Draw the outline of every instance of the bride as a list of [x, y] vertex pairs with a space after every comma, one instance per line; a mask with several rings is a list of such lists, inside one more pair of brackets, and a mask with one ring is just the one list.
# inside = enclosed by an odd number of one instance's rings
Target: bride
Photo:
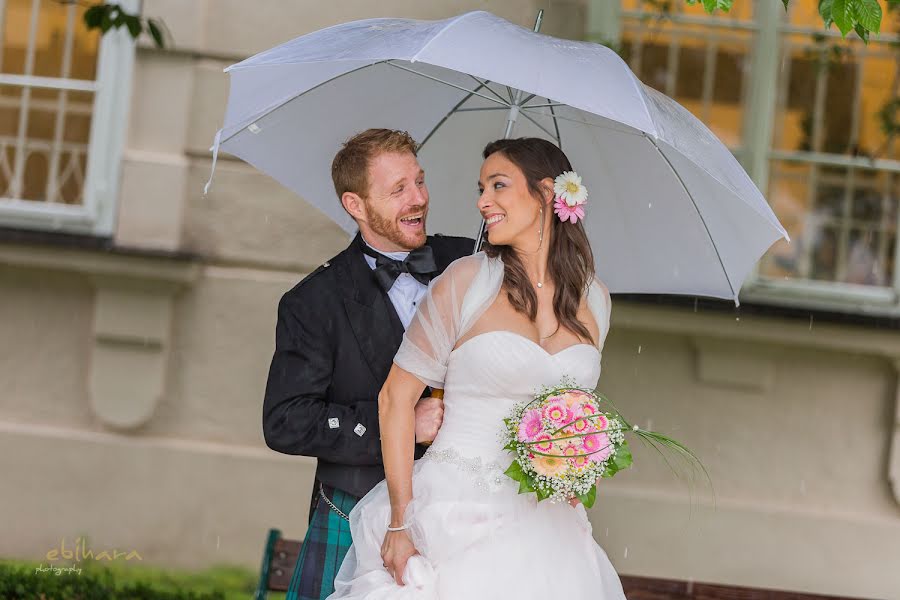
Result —
[[[565, 154], [552, 143], [535, 138], [494, 141], [484, 149], [477, 206], [488, 226], [485, 250], [454, 262], [432, 284], [407, 332], [379, 397], [379, 416], [386, 478], [359, 502], [349, 515], [353, 544], [339, 571], [331, 599], [393, 599], [450, 600], [550, 598], [624, 600], [622, 584], [604, 552], [596, 543], [583, 505], [537, 501], [535, 494], [518, 494], [518, 484], [503, 474], [513, 456], [502, 449], [503, 420], [515, 404], [530, 400], [542, 386], [556, 386], [565, 375], [580, 387], [595, 388], [600, 374], [601, 353], [609, 328], [611, 304], [607, 287], [595, 277], [592, 252], [581, 222], [585, 205], [570, 207], [562, 198], [558, 176], [573, 170]], [[426, 385], [444, 389], [444, 421], [437, 437], [422, 459], [414, 462], [414, 405]]]

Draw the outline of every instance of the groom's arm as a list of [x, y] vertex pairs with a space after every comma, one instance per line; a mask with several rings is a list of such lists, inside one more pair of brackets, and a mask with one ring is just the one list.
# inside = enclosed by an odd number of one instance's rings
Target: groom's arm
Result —
[[[263, 408], [263, 431], [267, 445], [273, 450], [287, 454], [317, 457], [330, 462], [351, 465], [373, 465], [383, 463], [378, 428], [377, 390], [373, 390], [372, 400], [348, 405], [328, 402], [326, 398], [334, 373], [335, 339], [331, 332], [329, 315], [317, 314], [315, 298], [298, 298], [295, 290], [285, 295], [279, 303], [274, 354], [269, 372]], [[357, 434], [357, 423], [366, 428], [364, 435]]]

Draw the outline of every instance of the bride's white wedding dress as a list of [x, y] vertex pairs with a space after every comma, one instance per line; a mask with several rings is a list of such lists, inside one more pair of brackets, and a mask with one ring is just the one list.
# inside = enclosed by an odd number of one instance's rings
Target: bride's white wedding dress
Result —
[[609, 327], [610, 303], [607, 289], [596, 280], [588, 290], [588, 303], [600, 329], [598, 345], [576, 344], [551, 354], [532, 340], [510, 331], [492, 330], [479, 322], [478, 332], [453, 348], [496, 298], [503, 276], [503, 262], [480, 253], [455, 261], [432, 285], [405, 337], [394, 362], [433, 387], [444, 387], [445, 418], [436, 440], [413, 468], [413, 499], [406, 512], [411, 537], [420, 554], [410, 558], [403, 576], [406, 586], [398, 586], [383, 566], [380, 551], [390, 517], [388, 490], [383, 480], [350, 513], [353, 544], [336, 578], [333, 599], [440, 600], [514, 599], [625, 600], [619, 579], [603, 550], [595, 543], [584, 507], [546, 501], [538, 503], [534, 494], [518, 495], [518, 484], [502, 474], [512, 459], [500, 440], [503, 421], [515, 403], [529, 400], [541, 386], [554, 386], [566, 375], [581, 387], [595, 388], [601, 371], [601, 351]]

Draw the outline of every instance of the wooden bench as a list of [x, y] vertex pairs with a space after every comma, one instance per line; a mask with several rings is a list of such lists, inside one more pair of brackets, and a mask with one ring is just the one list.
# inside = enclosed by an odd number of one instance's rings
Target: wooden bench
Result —
[[266, 600], [269, 591], [277, 591], [284, 592], [288, 590], [299, 555], [302, 542], [298, 540], [285, 539], [281, 535], [281, 531], [277, 529], [270, 529], [267, 536], [256, 592], [253, 597], [254, 600]]

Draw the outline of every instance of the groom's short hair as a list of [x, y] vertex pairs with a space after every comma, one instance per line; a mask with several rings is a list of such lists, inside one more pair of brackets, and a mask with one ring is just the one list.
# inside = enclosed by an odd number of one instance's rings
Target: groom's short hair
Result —
[[333, 160], [331, 171], [334, 187], [339, 199], [347, 192], [352, 192], [363, 198], [367, 197], [370, 183], [368, 173], [369, 163], [380, 154], [394, 152], [398, 153], [409, 152], [416, 156], [418, 144], [406, 131], [372, 128], [357, 134], [347, 140]]

